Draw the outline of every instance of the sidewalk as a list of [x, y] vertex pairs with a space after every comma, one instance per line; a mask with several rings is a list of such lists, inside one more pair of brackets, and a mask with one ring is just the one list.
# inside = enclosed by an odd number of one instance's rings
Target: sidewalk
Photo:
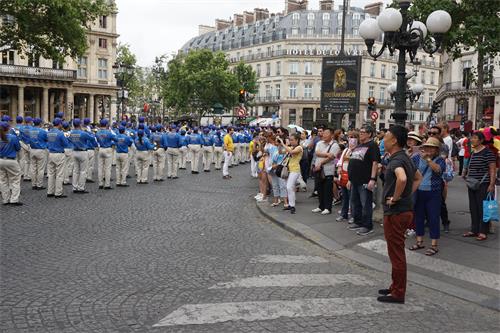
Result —
[[[500, 228], [499, 224], [495, 224], [495, 234], [490, 234], [488, 240], [479, 242], [472, 238], [463, 238], [462, 234], [470, 228], [470, 217], [467, 191], [464, 181], [460, 178], [455, 178], [449, 186], [447, 203], [451, 225], [449, 234], [441, 233], [439, 244], [440, 253], [432, 257], [425, 256], [423, 251], [414, 252], [407, 251], [408, 271], [408, 280], [496, 310], [500, 310], [500, 243], [498, 235]], [[295, 215], [281, 209], [271, 207], [269, 203], [258, 203], [257, 207], [261, 213], [274, 222], [291, 232], [307, 239], [331, 252], [370, 267], [390, 274], [390, 267], [381, 225], [382, 215], [378, 209], [374, 216], [374, 233], [367, 236], [358, 236], [355, 231], [348, 230], [349, 223], [335, 221], [340, 206], [335, 206], [331, 215], [324, 216], [310, 212], [317, 207], [317, 198], [309, 198], [311, 191], [297, 193], [297, 211]], [[413, 237], [407, 240], [407, 248], [415, 241]], [[430, 240], [426, 234], [425, 245], [429, 246]]]

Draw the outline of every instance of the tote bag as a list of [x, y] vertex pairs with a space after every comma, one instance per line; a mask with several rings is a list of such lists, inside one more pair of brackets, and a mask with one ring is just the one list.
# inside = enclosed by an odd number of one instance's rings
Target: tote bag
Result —
[[499, 206], [497, 200], [495, 200], [491, 193], [488, 193], [487, 197], [486, 198], [483, 202], [483, 222], [487, 223], [490, 222], [499, 222], [500, 218], [499, 213]]

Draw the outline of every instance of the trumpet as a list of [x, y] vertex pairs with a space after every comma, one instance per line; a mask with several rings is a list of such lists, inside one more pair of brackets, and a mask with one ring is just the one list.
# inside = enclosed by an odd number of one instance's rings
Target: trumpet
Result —
[[20, 136], [20, 132], [19, 129], [14, 127], [13, 130], [16, 136]]
[[156, 151], [158, 150], [159, 146], [157, 142], [155, 140], [154, 142], [154, 146], [153, 150]]
[[68, 138], [70, 137], [70, 132], [69, 131], [65, 131], [64, 134], [65, 137]]

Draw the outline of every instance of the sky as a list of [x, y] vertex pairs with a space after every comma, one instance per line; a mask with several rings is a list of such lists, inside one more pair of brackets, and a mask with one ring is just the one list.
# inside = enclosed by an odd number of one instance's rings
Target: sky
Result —
[[[137, 57], [139, 66], [152, 66], [156, 56], [175, 53], [190, 39], [198, 35], [198, 24], [213, 26], [216, 18], [227, 19], [232, 18], [234, 13], [241, 13], [246, 10], [251, 12], [255, 8], [268, 8], [270, 13], [283, 12], [285, 5], [285, 0], [115, 0], [118, 8], [117, 27], [120, 43], [129, 44], [132, 51]], [[377, 0], [351, 0], [351, 6], [357, 6], [362, 7]], [[309, 0], [309, 9], [319, 9], [319, 0]], [[343, 2], [340, 0], [334, 0], [335, 7]]]

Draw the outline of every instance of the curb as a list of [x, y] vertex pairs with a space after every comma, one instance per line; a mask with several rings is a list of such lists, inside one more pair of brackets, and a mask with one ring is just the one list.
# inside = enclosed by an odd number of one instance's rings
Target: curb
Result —
[[[301, 223], [283, 220], [271, 213], [266, 212], [257, 202], [256, 204], [258, 211], [266, 218], [279, 226], [285, 230], [310, 242], [324, 249], [328, 252], [361, 265], [365, 267], [389, 274], [391, 267], [390, 263], [378, 259], [355, 251], [347, 248], [334, 240]], [[500, 293], [496, 295], [486, 295], [464, 289], [418, 273], [412, 272], [408, 270], [407, 276], [407, 280], [418, 285], [432, 289], [466, 301], [474, 303], [480, 306], [500, 312]]]

